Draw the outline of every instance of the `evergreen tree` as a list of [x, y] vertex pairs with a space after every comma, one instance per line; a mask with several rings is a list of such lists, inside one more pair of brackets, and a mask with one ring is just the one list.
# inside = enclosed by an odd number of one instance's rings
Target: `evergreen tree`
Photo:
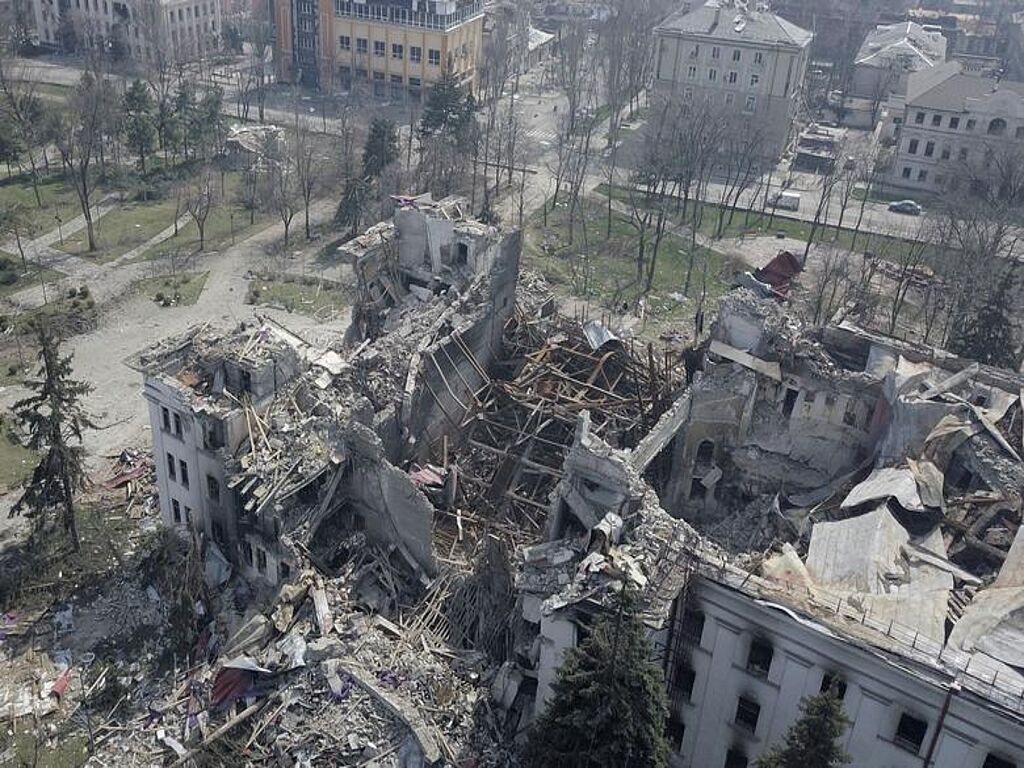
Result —
[[136, 78], [127, 90], [124, 97], [125, 125], [125, 136], [127, 145], [138, 155], [142, 172], [146, 171], [146, 157], [154, 150], [157, 136], [156, 125], [153, 115], [154, 104], [148, 85]]
[[75, 550], [79, 550], [79, 541], [74, 514], [73, 495], [85, 485], [84, 450], [81, 446], [83, 429], [95, 426], [80, 404], [81, 398], [92, 390], [91, 385], [71, 379], [71, 356], [61, 357], [59, 349], [59, 340], [55, 332], [44, 322], [37, 327], [40, 361], [39, 380], [26, 383], [33, 394], [15, 403], [13, 409], [21, 425], [28, 434], [28, 447], [43, 454], [22, 495], [12, 508], [11, 515], [22, 514], [28, 507], [28, 514], [37, 518], [37, 525], [48, 511], [60, 510], [62, 522]]
[[363, 151], [363, 179], [378, 179], [386, 167], [399, 158], [399, 151], [397, 130], [394, 122], [384, 118], [374, 118], [371, 123]]
[[832, 768], [849, 763], [851, 758], [837, 741], [850, 722], [843, 712], [840, 699], [834, 687], [816, 696], [805, 699], [801, 705], [801, 716], [788, 730], [783, 743], [773, 746], [756, 761], [756, 768]]
[[444, 72], [442, 77], [431, 89], [421, 117], [420, 126], [420, 133], [423, 137], [438, 134], [450, 136], [459, 136], [472, 124], [475, 107], [475, 101], [471, 93], [463, 93], [453, 72]]
[[974, 359], [982, 363], [1001, 367], [1016, 368], [1018, 363], [1013, 337], [1011, 316], [1014, 296], [1013, 290], [1018, 270], [1010, 268], [983, 300], [974, 312], [966, 316], [966, 321], [953, 330], [949, 343], [949, 350], [963, 357]]
[[351, 178], [346, 183], [343, 194], [335, 214], [335, 220], [338, 225], [349, 228], [349, 234], [354, 237], [358, 232], [368, 192], [366, 180]]
[[553, 688], [553, 697], [531, 731], [523, 756], [529, 768], [663, 768], [667, 763], [668, 748], [664, 732], [667, 707], [663, 673], [653, 659], [652, 647], [637, 613], [635, 598], [626, 591], [617, 598], [614, 614], [597, 619], [589, 636], [577, 647], [568, 651]]

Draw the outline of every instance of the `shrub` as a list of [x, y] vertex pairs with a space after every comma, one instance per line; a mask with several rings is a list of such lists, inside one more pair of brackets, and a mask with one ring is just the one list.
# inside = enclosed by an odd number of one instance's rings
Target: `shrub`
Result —
[[69, 288], [67, 291], [67, 298], [69, 299], [73, 299], [76, 297], [77, 293], [77, 289], [75, 288]]
[[0, 285], [14, 285], [18, 280], [18, 275], [16, 271], [7, 269], [0, 271]]
[[16, 364], [12, 364], [8, 366], [7, 372], [8, 376], [13, 376], [17, 375], [20, 367]]
[[86, 302], [86, 307], [91, 310], [95, 307], [95, 301], [93, 298], [89, 298]]
[[285, 284], [291, 284], [296, 282], [296, 276], [289, 274], [285, 274], [282, 279]]
[[72, 300], [70, 305], [72, 310], [76, 310], [80, 308], [80, 303], [78, 299], [77, 298]]
[[78, 296], [84, 299], [89, 298], [90, 294], [89, 288], [83, 284], [78, 290]]
[[157, 292], [154, 297], [155, 301], [159, 303], [164, 301], [165, 296], [163, 292]]

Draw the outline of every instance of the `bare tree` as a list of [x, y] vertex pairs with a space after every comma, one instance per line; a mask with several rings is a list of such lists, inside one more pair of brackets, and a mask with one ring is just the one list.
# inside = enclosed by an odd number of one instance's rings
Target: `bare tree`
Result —
[[837, 160], [828, 167], [825, 172], [819, 177], [818, 182], [820, 193], [806, 243], [802, 259], [806, 265], [810, 250], [820, 229], [827, 226], [828, 213], [833, 196], [840, 179], [841, 167], [841, 158], [845, 156], [843, 143], [839, 143], [836, 154]]
[[199, 252], [205, 251], [205, 244], [206, 226], [210, 214], [217, 200], [217, 187], [213, 169], [208, 165], [203, 167], [194, 179], [190, 182], [185, 204], [186, 210], [196, 225], [199, 238]]
[[313, 196], [319, 189], [323, 175], [327, 171], [328, 159], [318, 155], [314, 139], [307, 118], [299, 118], [297, 108], [292, 151], [292, 160], [295, 176], [295, 182], [302, 200], [304, 216], [304, 227], [307, 240], [312, 238], [310, 224], [310, 208]]
[[302, 196], [297, 186], [297, 174], [284, 162], [275, 162], [269, 166], [263, 178], [263, 184], [260, 194], [262, 207], [278, 216], [284, 227], [284, 245], [287, 249], [289, 243], [290, 227], [302, 204]]

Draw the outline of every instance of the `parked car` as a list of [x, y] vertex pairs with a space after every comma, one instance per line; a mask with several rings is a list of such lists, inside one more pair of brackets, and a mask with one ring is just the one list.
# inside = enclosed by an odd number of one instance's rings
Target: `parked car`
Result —
[[915, 216], [921, 215], [923, 209], [919, 204], [912, 200], [904, 200], [894, 201], [889, 204], [888, 209], [891, 212]]
[[799, 193], [783, 191], [774, 195], [769, 199], [769, 203], [772, 207], [780, 209], [795, 211], [799, 209], [801, 197]]

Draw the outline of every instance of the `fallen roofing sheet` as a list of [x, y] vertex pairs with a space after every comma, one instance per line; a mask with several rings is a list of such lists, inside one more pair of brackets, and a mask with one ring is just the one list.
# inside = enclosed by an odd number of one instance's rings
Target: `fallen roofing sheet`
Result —
[[763, 360], [749, 353], [731, 346], [716, 339], [711, 342], [708, 352], [737, 363], [745, 367], [779, 382], [782, 382], [781, 369], [779, 362], [771, 362]]

